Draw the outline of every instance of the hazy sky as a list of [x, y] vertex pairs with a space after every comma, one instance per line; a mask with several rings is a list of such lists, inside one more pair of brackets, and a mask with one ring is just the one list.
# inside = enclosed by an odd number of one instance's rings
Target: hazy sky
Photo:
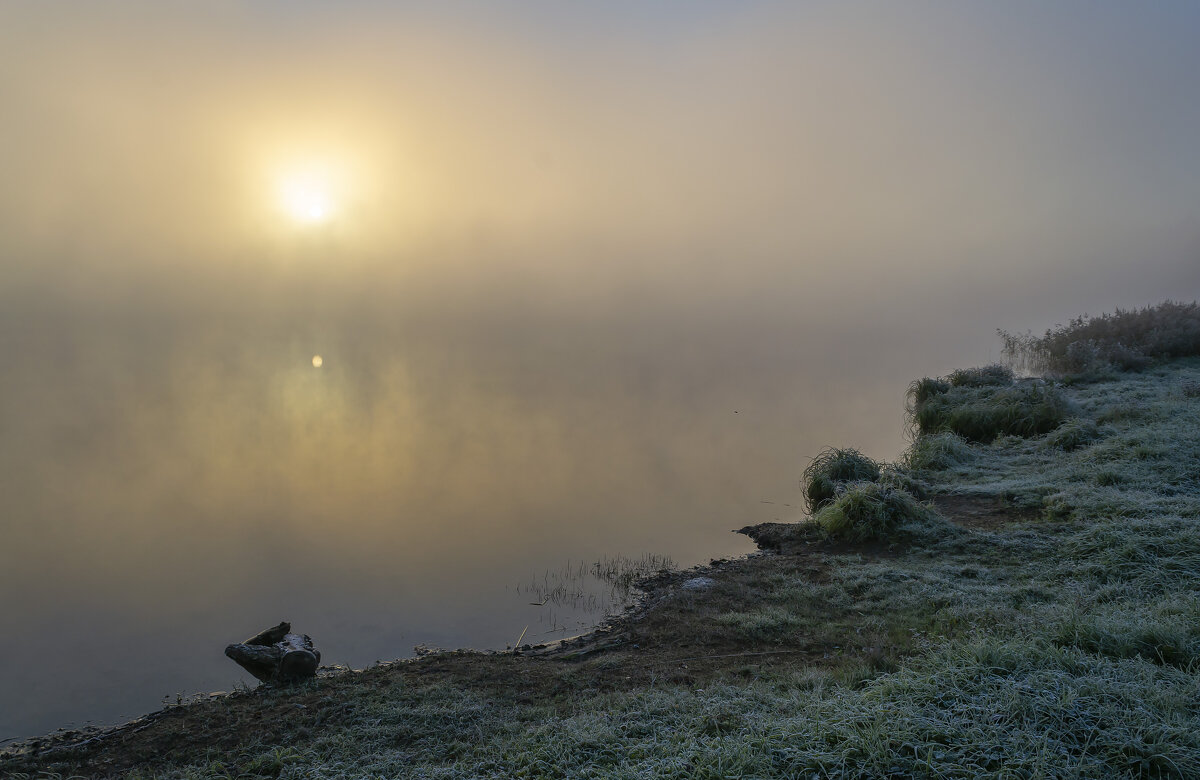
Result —
[[[606, 310], [628, 294], [644, 294], [647, 306], [724, 307], [766, 315], [796, 306], [839, 313], [881, 326], [898, 317], [914, 326], [936, 301], [948, 320], [987, 311], [978, 328], [1040, 326], [1050, 318], [1196, 293], [1200, 183], [1197, 9], [1191, 3], [540, 3], [403, 5], [394, 3], [31, 3], [8, 3], [0, 14], [0, 103], [4, 116], [0, 192], [4, 291], [145, 304], [201, 296], [200, 306], [262, 306], [260, 296], [316, 273], [329, 293], [357, 297], [362, 286], [432, 299], [514, 296], [536, 306]], [[334, 219], [319, 231], [298, 229], [278, 209], [280, 179], [314, 168], [333, 181]]]

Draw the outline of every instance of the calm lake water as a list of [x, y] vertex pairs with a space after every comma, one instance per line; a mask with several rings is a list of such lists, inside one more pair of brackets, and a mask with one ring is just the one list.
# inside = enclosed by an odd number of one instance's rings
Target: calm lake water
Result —
[[[254, 682], [221, 654], [224, 647], [284, 618], [314, 637], [326, 663], [359, 666], [410, 655], [414, 646], [505, 648], [528, 627], [526, 642], [577, 633], [604, 615], [559, 603], [535, 607], [532, 586], [606, 558], [667, 555], [681, 568], [751, 550], [748, 540], [730, 531], [749, 523], [799, 517], [797, 476], [807, 457], [828, 444], [854, 445], [885, 459], [902, 449], [901, 395], [910, 373], [898, 360], [855, 378], [835, 356], [816, 355], [779, 322], [679, 316], [644, 308], [605, 318], [510, 304], [468, 313], [431, 308], [284, 307], [270, 312], [178, 310], [14, 304], [4, 310], [0, 469], [5, 505], [5, 542], [0, 552], [6, 641], [0, 645], [0, 736], [24, 736], [65, 726], [119, 721], [159, 707], [164, 699]], [[603, 586], [585, 585], [605, 607]]]

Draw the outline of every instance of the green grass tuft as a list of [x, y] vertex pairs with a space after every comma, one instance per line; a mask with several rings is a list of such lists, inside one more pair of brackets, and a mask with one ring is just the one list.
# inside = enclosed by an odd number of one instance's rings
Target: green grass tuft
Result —
[[1006, 386], [1013, 384], [1015, 377], [1011, 368], [996, 364], [983, 367], [956, 370], [947, 377], [948, 383], [953, 387], [973, 387]]
[[1100, 431], [1095, 422], [1082, 418], [1075, 418], [1064, 423], [1046, 437], [1045, 442], [1047, 446], [1066, 451], [1072, 451], [1092, 443], [1100, 438]]
[[913, 444], [906, 454], [905, 461], [909, 469], [916, 472], [940, 471], [971, 463], [977, 456], [977, 452], [964, 438], [953, 432], [945, 432], [920, 436]]
[[1072, 613], [1059, 627], [1054, 637], [1057, 645], [1076, 647], [1087, 652], [1118, 659], [1141, 658], [1151, 662], [1186, 669], [1195, 665], [1200, 656], [1200, 600], [1193, 596], [1158, 597], [1148, 603], [1105, 605], [1085, 613]]
[[881, 473], [878, 483], [882, 486], [907, 492], [917, 499], [923, 501], [928, 500], [933, 492], [932, 486], [926, 481], [914, 476], [906, 469], [890, 464], [881, 468]]
[[872, 482], [857, 482], [846, 485], [835, 500], [816, 512], [812, 520], [830, 536], [854, 542], [873, 541], [885, 541], [941, 528], [949, 532], [951, 527], [930, 507], [919, 502], [908, 492]]
[[911, 383], [907, 395], [911, 406], [920, 406], [933, 397], [949, 391], [951, 384], [943, 379], [926, 377]]
[[854, 449], [839, 449], [829, 448], [817, 454], [803, 472], [802, 479], [807, 507], [812, 513], [836, 499], [843, 485], [852, 482], [878, 480], [882, 471], [878, 463]]
[[1012, 386], [958, 386], [912, 406], [911, 412], [919, 435], [949, 432], [954, 433], [971, 442], [989, 443], [1001, 436], [1031, 437], [1045, 434], [1055, 429], [1071, 416], [1071, 409], [1062, 390], [1046, 383], [1023, 382]]

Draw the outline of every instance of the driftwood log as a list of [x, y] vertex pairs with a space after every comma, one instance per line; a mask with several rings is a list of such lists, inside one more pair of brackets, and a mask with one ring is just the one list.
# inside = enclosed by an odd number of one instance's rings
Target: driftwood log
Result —
[[315, 649], [310, 636], [291, 633], [290, 623], [282, 622], [276, 626], [265, 630], [241, 643], [228, 645], [225, 654], [261, 681], [271, 683], [294, 683], [314, 677], [320, 661], [320, 652]]

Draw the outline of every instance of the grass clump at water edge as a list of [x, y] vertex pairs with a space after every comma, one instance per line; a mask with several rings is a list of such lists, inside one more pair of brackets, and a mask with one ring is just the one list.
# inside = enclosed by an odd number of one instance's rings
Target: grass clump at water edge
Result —
[[830, 536], [852, 542], [885, 541], [902, 537], [925, 535], [938, 531], [948, 534], [954, 530], [930, 506], [921, 503], [907, 491], [872, 482], [858, 482], [847, 485], [834, 500], [821, 508], [813, 515], [813, 522]]
[[819, 453], [803, 471], [802, 482], [807, 507], [812, 513], [836, 499], [842, 487], [851, 482], [872, 481], [879, 479], [881, 471], [879, 464], [855, 449], [849, 448], [844, 449], [828, 448]]
[[973, 387], [1006, 386], [1013, 384], [1015, 377], [1011, 368], [997, 364], [975, 368], [955, 370], [945, 379], [951, 387]]

